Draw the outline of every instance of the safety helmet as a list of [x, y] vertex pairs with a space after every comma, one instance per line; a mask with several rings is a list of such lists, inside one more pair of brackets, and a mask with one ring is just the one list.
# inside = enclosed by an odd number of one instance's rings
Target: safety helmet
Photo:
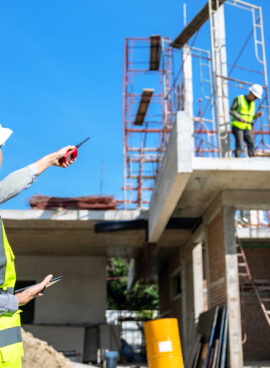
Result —
[[13, 132], [11, 129], [2, 127], [1, 123], [0, 126], [0, 145], [3, 145]]
[[262, 98], [263, 90], [262, 86], [258, 84], [256, 84], [252, 85], [249, 89], [249, 90], [253, 95], [259, 99], [261, 99]]

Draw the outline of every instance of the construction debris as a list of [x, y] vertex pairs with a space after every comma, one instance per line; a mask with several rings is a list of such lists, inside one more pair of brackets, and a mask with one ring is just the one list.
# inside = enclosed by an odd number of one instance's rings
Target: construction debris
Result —
[[22, 361], [23, 368], [74, 368], [71, 362], [69, 359], [65, 358], [63, 354], [56, 351], [53, 347], [48, 345], [47, 342], [40, 340], [36, 338], [30, 333], [26, 332], [22, 329], [22, 334], [25, 354]]
[[115, 200], [113, 196], [94, 196], [72, 197], [53, 197], [42, 195], [35, 195], [29, 199], [29, 203], [32, 209], [53, 209], [57, 208], [70, 209], [107, 210], [116, 210], [120, 203], [116, 200]]

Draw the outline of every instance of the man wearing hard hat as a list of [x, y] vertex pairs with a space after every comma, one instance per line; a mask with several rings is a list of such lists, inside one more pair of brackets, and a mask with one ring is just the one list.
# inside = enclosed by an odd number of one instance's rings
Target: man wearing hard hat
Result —
[[232, 132], [235, 138], [235, 157], [241, 157], [242, 148], [243, 140], [246, 142], [248, 151], [248, 156], [253, 158], [254, 154], [254, 140], [252, 132], [252, 124], [258, 117], [262, 115], [262, 111], [255, 112], [255, 99], [262, 99], [263, 90], [262, 86], [255, 84], [249, 88], [249, 95], [240, 95], [236, 97], [233, 102], [230, 110], [230, 114], [232, 117], [231, 126], [232, 124]]
[[[0, 368], [21, 368], [21, 358], [23, 354], [23, 347], [21, 333], [20, 315], [19, 306], [26, 304], [34, 298], [41, 296], [44, 288], [50, 281], [53, 275], [48, 275], [42, 282], [21, 292], [14, 295], [14, 288], [16, 280], [16, 275], [14, 263], [14, 255], [8, 241], [2, 221], [0, 216], [0, 312]], [[38, 161], [32, 164], [14, 172], [0, 182], [0, 204], [5, 202], [18, 194], [24, 189], [28, 188], [37, 178], [41, 173], [51, 166], [56, 166], [65, 168], [74, 162], [71, 161], [62, 165], [59, 161], [65, 154], [70, 149], [74, 148], [74, 146], [67, 146], [57, 151], [42, 158]], [[0, 167], [2, 162], [2, 147], [10, 136], [13, 131], [0, 125]]]

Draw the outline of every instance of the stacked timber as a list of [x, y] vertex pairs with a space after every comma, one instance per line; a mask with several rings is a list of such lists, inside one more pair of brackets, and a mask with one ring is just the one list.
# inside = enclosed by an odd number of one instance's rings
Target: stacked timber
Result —
[[34, 195], [29, 199], [29, 203], [32, 209], [54, 209], [58, 208], [67, 209], [76, 209], [99, 210], [116, 210], [119, 205], [119, 202], [115, 200], [113, 196], [93, 196], [71, 197], [53, 197], [42, 195]]
[[196, 333], [193, 337], [191, 346], [194, 346], [188, 354], [185, 364], [185, 368], [226, 368], [228, 333], [228, 316], [227, 307], [216, 307], [200, 315]]

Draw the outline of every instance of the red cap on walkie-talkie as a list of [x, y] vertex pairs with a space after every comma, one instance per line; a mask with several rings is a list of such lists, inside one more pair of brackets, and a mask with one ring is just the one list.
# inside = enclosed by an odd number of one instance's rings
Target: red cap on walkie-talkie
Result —
[[78, 148], [83, 144], [91, 138], [89, 137], [87, 138], [75, 146], [76, 147], [72, 149], [67, 151], [65, 155], [59, 160], [60, 164], [68, 163], [72, 160], [73, 160], [77, 157], [78, 153]]

